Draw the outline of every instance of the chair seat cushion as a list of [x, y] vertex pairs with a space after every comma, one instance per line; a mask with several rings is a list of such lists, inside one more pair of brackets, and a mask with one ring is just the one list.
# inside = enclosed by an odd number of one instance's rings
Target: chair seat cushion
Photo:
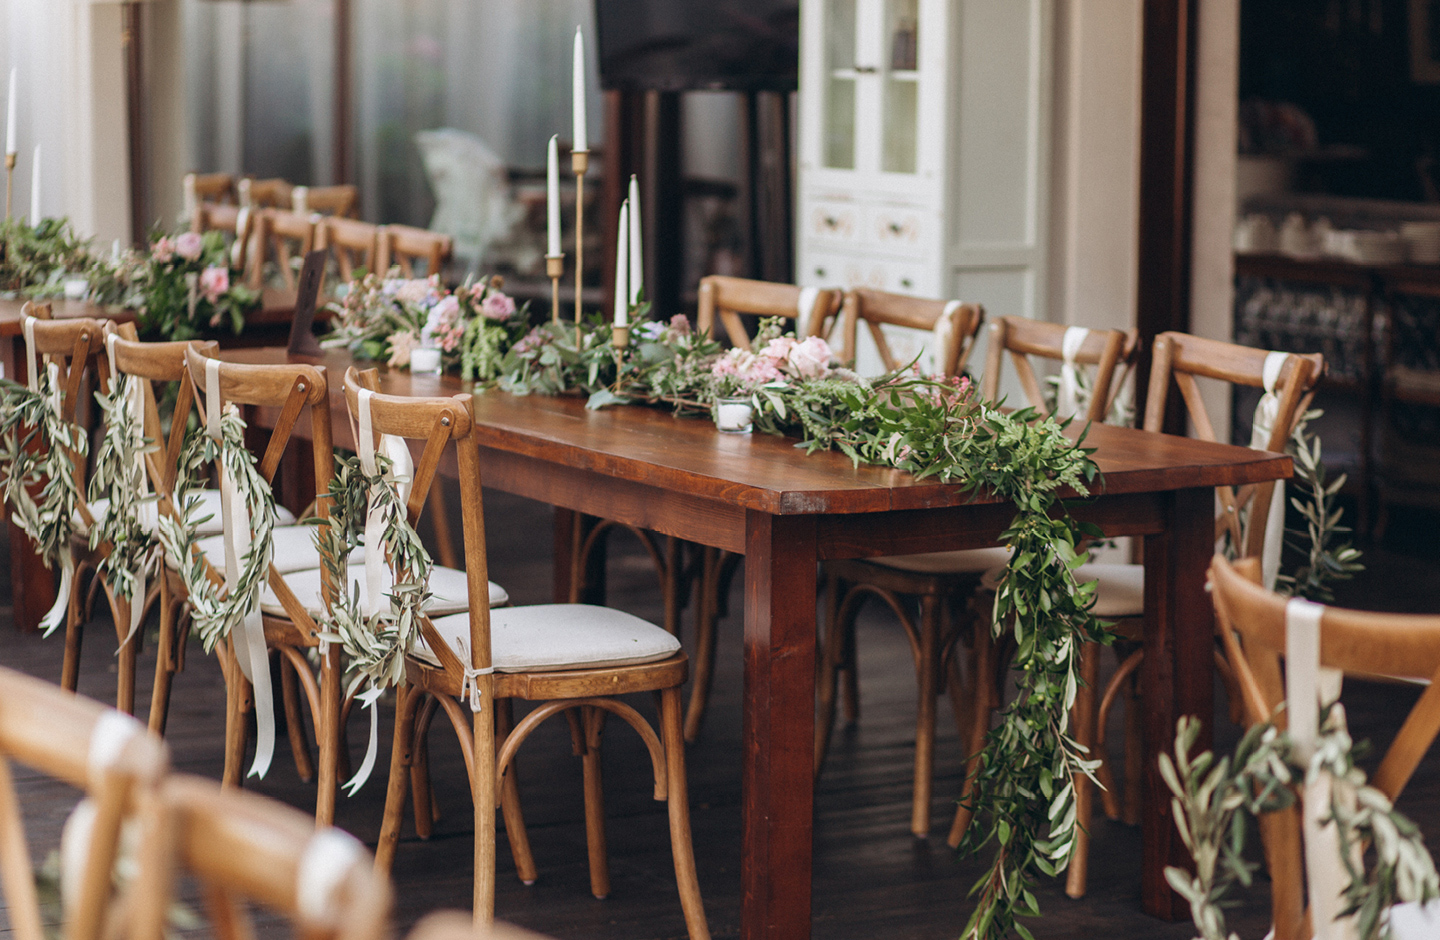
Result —
[[[318, 569], [321, 564], [319, 553], [314, 541], [316, 525], [297, 525], [277, 526], [273, 531], [273, 564], [280, 573], [285, 574], [311, 569]], [[212, 565], [223, 572], [224, 560], [224, 533], [200, 539], [198, 545]], [[350, 556], [350, 564], [363, 564], [363, 548], [357, 547]]]
[[[664, 629], [630, 614], [606, 607], [577, 604], [553, 604], [494, 609], [491, 613], [491, 644], [493, 665], [497, 672], [546, 672], [573, 669], [618, 667], [667, 659], [680, 651], [680, 641]], [[458, 652], [462, 641], [468, 649], [470, 632], [469, 614], [465, 613], [435, 619], [435, 627], [452, 651]], [[418, 657], [439, 664], [422, 639], [414, 651]]]
[[[432, 596], [427, 610], [433, 617], [469, 610], [468, 585], [465, 572], [439, 566], [432, 568], [430, 587]], [[321, 598], [321, 575], [318, 567], [282, 575], [287, 585], [307, 611], [315, 613], [323, 609]], [[261, 608], [263, 612], [275, 616], [285, 616], [285, 612], [273, 590], [267, 585], [261, 596]], [[363, 563], [349, 566], [350, 585], [346, 591], [353, 592], [358, 585], [363, 600], [365, 573]], [[493, 582], [489, 582], [490, 605], [494, 607], [508, 603], [508, 595], [504, 589]], [[388, 592], [393, 583], [387, 566], [384, 570], [383, 590]]]
[[882, 557], [867, 559], [871, 563], [897, 569], [925, 574], [979, 574], [1008, 563], [1010, 556], [1010, 549], [1002, 547]]
[[[1093, 613], [1102, 619], [1112, 619], [1142, 616], [1144, 612], [1144, 565], [1117, 563], [1090, 563], [1075, 569], [1074, 574], [1077, 584], [1083, 584], [1093, 580], [1098, 582]], [[1004, 570], [1002, 566], [987, 571], [982, 581], [982, 587], [994, 591]]]
[[[195, 518], [204, 519], [197, 527], [197, 534], [203, 536], [217, 535], [223, 533], [223, 521], [221, 511], [221, 498], [219, 489], [204, 489], [199, 494], [200, 504]], [[109, 499], [101, 499], [88, 504], [91, 514], [98, 526], [107, 514], [110, 503]], [[294, 514], [282, 506], [276, 506], [277, 526], [294, 526], [297, 520]], [[79, 520], [77, 513], [77, 525]]]

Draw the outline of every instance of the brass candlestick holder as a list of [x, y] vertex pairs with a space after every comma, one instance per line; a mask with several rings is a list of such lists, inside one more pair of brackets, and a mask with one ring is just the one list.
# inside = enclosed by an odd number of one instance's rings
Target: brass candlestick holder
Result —
[[5, 155], [6, 180], [5, 217], [7, 221], [12, 217], [13, 174], [17, 161], [17, 153], [10, 152]]
[[559, 317], [559, 285], [564, 269], [564, 254], [546, 256], [546, 272], [552, 283], [552, 323], [558, 323]]
[[585, 203], [584, 182], [588, 168], [590, 155], [588, 150], [574, 150], [572, 154], [572, 169], [576, 177], [577, 198], [576, 213], [575, 317], [577, 350], [580, 345], [580, 334], [582, 314], [582, 290], [584, 266], [584, 207]]
[[624, 350], [629, 346], [630, 330], [629, 325], [612, 325], [612, 351], [616, 366], [616, 374], [614, 392], [619, 393], [622, 383], [622, 366], [624, 358]]

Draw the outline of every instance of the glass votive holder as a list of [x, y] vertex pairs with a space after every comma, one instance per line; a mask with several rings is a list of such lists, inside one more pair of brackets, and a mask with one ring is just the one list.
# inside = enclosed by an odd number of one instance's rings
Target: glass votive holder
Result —
[[84, 300], [88, 293], [89, 289], [89, 282], [84, 278], [69, 278], [64, 281], [63, 286], [65, 299], [78, 301]]
[[751, 433], [753, 426], [753, 405], [750, 397], [719, 397], [715, 403], [713, 414], [717, 429], [724, 432], [741, 433]]
[[410, 367], [411, 372], [417, 374], [440, 374], [442, 370], [441, 352], [440, 348], [423, 346], [411, 350]]

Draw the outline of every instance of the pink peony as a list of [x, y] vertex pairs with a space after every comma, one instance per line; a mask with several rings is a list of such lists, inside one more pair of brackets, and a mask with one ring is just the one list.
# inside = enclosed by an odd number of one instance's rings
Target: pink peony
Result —
[[167, 237], [161, 237], [152, 247], [152, 251], [151, 256], [153, 260], [162, 263], [168, 263], [173, 260], [175, 253], [175, 243]]
[[793, 338], [786, 336], [774, 338], [760, 351], [760, 355], [778, 363], [783, 362], [787, 359], [792, 348], [797, 344]]
[[230, 289], [229, 270], [218, 266], [209, 266], [202, 272], [199, 282], [199, 289], [207, 301], [213, 304]]
[[800, 378], [821, 378], [827, 373], [832, 356], [830, 348], [823, 338], [815, 336], [793, 345], [788, 351], [787, 359], [789, 370]]
[[740, 366], [741, 377], [748, 383], [754, 385], [759, 385], [781, 380], [783, 376], [776, 361], [764, 355], [756, 356], [749, 353], [743, 353], [744, 358]]
[[407, 331], [392, 334], [389, 339], [391, 354], [388, 360], [388, 365], [392, 367], [409, 366], [412, 351], [418, 344], [417, 336], [412, 332]]
[[203, 249], [203, 241], [200, 234], [192, 231], [183, 233], [176, 238], [174, 244], [174, 252], [185, 260], [194, 261], [200, 259]]
[[498, 291], [492, 291], [485, 299], [481, 307], [481, 313], [490, 320], [503, 321], [514, 315], [516, 309], [515, 302], [510, 296]]

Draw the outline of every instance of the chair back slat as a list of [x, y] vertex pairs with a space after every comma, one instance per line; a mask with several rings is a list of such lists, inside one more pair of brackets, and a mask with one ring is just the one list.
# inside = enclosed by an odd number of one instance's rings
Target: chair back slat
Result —
[[292, 192], [292, 208], [295, 213], [305, 214], [314, 213], [347, 217], [353, 217], [358, 206], [358, 187], [349, 184], [326, 186], [296, 186]]
[[218, 204], [201, 203], [192, 219], [192, 230], [201, 234], [208, 231], [219, 231], [230, 237], [229, 255], [231, 267], [241, 272], [244, 283], [253, 290], [261, 287], [261, 269], [255, 258], [261, 253], [252, 249], [257, 234], [258, 214], [249, 207]]
[[[981, 395], [992, 400], [998, 399], [1003, 360], [1008, 352], [1030, 406], [1044, 412], [1048, 410], [1041, 384], [1030, 361], [1030, 356], [1055, 361], [1064, 361], [1067, 328], [1061, 325], [1014, 317], [1004, 317], [991, 321], [986, 327], [988, 343], [986, 364], [981, 383]], [[1089, 330], [1074, 357], [1075, 364], [1095, 367], [1089, 399], [1083, 419], [1092, 422], [1104, 422], [1119, 388], [1116, 378], [1117, 368], [1132, 359], [1136, 345], [1134, 335], [1117, 330]]]
[[192, 172], [185, 175], [182, 180], [183, 217], [192, 224], [202, 203], [236, 203], [236, 195], [233, 176], [225, 173], [197, 174]]
[[397, 265], [405, 278], [419, 277], [418, 262], [424, 262], [424, 276], [429, 277], [440, 273], [453, 254], [453, 238], [446, 234], [404, 225], [388, 225], [381, 227], [379, 234], [379, 256], [377, 268], [382, 274], [386, 272]]
[[315, 247], [319, 216], [269, 208], [260, 214], [256, 241], [260, 252], [259, 261], [262, 268], [269, 262], [273, 262], [285, 289], [294, 293], [298, 285], [297, 260], [302, 259]]
[[845, 349], [856, 350], [856, 334], [859, 321], [866, 324], [886, 369], [892, 371], [907, 365], [893, 353], [882, 326], [887, 325], [934, 333], [941, 318], [948, 316], [950, 322], [945, 334], [946, 348], [931, 350], [939, 374], [948, 378], [962, 373], [973, 350], [976, 337], [985, 317], [984, 308], [977, 304], [952, 304], [946, 301], [919, 298], [866, 288], [855, 288], [845, 294], [842, 311], [843, 344]]
[[378, 226], [365, 222], [332, 216], [323, 218], [317, 229], [317, 247], [323, 248], [333, 257], [339, 277], [343, 281], [348, 282], [354, 279], [356, 269], [363, 268], [371, 272], [385, 273], [377, 263], [380, 235]]
[[[699, 290], [697, 329], [706, 335], [713, 335], [715, 320], [721, 321], [732, 345], [745, 350], [751, 350], [750, 340], [740, 315], [746, 314], [764, 317], [780, 317], [796, 320], [809, 317], [804, 323], [797, 323], [798, 331], [808, 336], [818, 336], [829, 339], [837, 325], [842, 301], [842, 292], [830, 289], [817, 290], [810, 311], [797, 310], [805, 291], [798, 286], [718, 275], [711, 275], [701, 279]], [[842, 332], [842, 347], [836, 352], [844, 362], [852, 361], [854, 352]]]
[[293, 205], [293, 185], [282, 178], [255, 179], [247, 177], [239, 181], [237, 185], [240, 205], [257, 209], [269, 208], [288, 209]]

